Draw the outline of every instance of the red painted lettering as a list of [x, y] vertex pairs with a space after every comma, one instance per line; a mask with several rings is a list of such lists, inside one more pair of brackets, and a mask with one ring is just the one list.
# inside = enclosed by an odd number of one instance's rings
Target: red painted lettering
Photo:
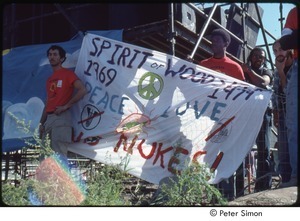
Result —
[[120, 137], [118, 142], [114, 148], [114, 152], [118, 152], [119, 147], [120, 148], [122, 142], [124, 146], [124, 151], [126, 149], [127, 141], [127, 137], [122, 133]]
[[132, 150], [135, 144], [137, 139], [138, 139], [138, 137], [136, 134], [132, 141], [127, 151], [124, 146], [124, 150], [131, 154], [132, 154], [133, 150]]
[[206, 138], [205, 141], [208, 141], [210, 139], [217, 133], [227, 126], [235, 117], [234, 115], [233, 117], [232, 117], [229, 119], [217, 129]]
[[72, 131], [72, 141], [75, 142], [79, 142], [81, 139], [83, 135], [83, 132], [80, 132], [80, 133], [76, 139], [75, 138], [74, 131]]
[[157, 154], [153, 162], [153, 166], [155, 164], [159, 157], [161, 157], [160, 162], [160, 166], [163, 168], [165, 168], [164, 164], [164, 160], [163, 155], [168, 152], [174, 149], [172, 148], [174, 147], [169, 147], [162, 151], [161, 150], [162, 144], [160, 143], [157, 153]]
[[[155, 141], [152, 145], [152, 148], [149, 154], [148, 155], [144, 154], [143, 150], [142, 145], [145, 141], [145, 140], [144, 138], [138, 146], [138, 148], [137, 148], [141, 156], [145, 159], [149, 159], [153, 156], [157, 146], [157, 144]], [[162, 144], [162, 143], [159, 144], [161, 148]]]
[[216, 170], [222, 159], [224, 154], [223, 152], [220, 152], [217, 156], [215, 160], [210, 169], [210, 170], [212, 173]]
[[199, 164], [197, 160], [197, 158], [201, 156], [202, 155], [207, 154], [207, 151], [199, 151], [195, 153], [192, 159], [192, 162], [196, 164]]

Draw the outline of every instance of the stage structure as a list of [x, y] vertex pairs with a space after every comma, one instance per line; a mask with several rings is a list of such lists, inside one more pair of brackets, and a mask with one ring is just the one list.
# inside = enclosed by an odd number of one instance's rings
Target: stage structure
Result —
[[[193, 62], [197, 62], [211, 55], [210, 47], [209, 34], [214, 28], [223, 28], [232, 36], [232, 42], [228, 50], [228, 55], [239, 62], [244, 62], [249, 52], [255, 46], [259, 30], [263, 34], [266, 46], [270, 44], [267, 40], [267, 35], [275, 40], [271, 33], [264, 29], [261, 21], [263, 14], [263, 9], [255, 3], [225, 4], [217, 4], [211, 18], [209, 20], [209, 14], [213, 8], [211, 3], [174, 3], [140, 4], [129, 3], [119, 4], [106, 4], [102, 3], [94, 4], [7, 4], [3, 9], [3, 49], [7, 49], [24, 45], [49, 43], [54, 42], [68, 41], [79, 32], [83, 33], [87, 30], [107, 30], [122, 29], [124, 32], [123, 37], [123, 41], [129, 43], [170, 54], [172, 54], [185, 60], [193, 51], [200, 35], [204, 36], [201, 39], [193, 57]], [[267, 46], [267, 58], [270, 63], [270, 67], [273, 68], [273, 64], [270, 60], [270, 52]], [[207, 25], [205, 29], [202, 26]]]

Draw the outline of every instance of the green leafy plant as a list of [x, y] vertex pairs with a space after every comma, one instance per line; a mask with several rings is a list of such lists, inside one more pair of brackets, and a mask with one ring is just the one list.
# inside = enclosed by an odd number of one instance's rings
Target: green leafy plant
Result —
[[2, 201], [5, 205], [14, 206], [27, 206], [32, 205], [28, 197], [28, 188], [29, 182], [24, 180], [21, 180], [19, 185], [17, 186], [16, 186], [9, 181], [2, 181]]
[[98, 168], [94, 175], [88, 179], [87, 184], [87, 194], [86, 198], [81, 205], [106, 206], [112, 206], [129, 205], [129, 202], [127, 202], [122, 198], [122, 194], [124, 190], [123, 181], [125, 174], [120, 170], [114, 166], [100, 164], [102, 168]]
[[[45, 138], [46, 139], [42, 139], [39, 134], [38, 128], [35, 128], [33, 133], [32, 138], [24, 138], [24, 142], [29, 146], [23, 148], [30, 148], [28, 147], [35, 149], [38, 154], [42, 157], [46, 157], [51, 156], [56, 153], [51, 149], [51, 142], [48, 133]], [[17, 125], [17, 129], [18, 129], [25, 134], [28, 135], [32, 132], [31, 126], [31, 120], [26, 123], [25, 119], [20, 119], [16, 117], [13, 113], [9, 112], [8, 113], [15, 121]]]
[[201, 206], [222, 205], [226, 205], [226, 201], [222, 196], [218, 189], [213, 186], [209, 184], [208, 180], [212, 175], [209, 170], [207, 166], [198, 164], [193, 164], [181, 171], [181, 173], [173, 177], [167, 178], [166, 182], [162, 183], [161, 187], [156, 196], [151, 205], [178, 206]]

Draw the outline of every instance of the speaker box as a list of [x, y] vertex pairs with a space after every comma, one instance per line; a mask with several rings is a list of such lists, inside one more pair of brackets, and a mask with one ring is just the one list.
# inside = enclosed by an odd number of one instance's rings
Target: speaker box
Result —
[[[236, 4], [232, 4], [229, 9], [228, 18], [226, 28], [242, 40], [247, 41], [247, 44], [252, 47], [255, 47], [256, 45], [258, 34], [260, 27], [252, 21], [251, 21], [249, 17], [245, 17], [245, 36], [243, 36], [242, 13]], [[241, 60], [243, 60], [243, 55], [242, 44], [233, 38], [231, 38], [231, 42], [228, 48], [227, 47], [227, 52], [228, 52]], [[258, 17], [258, 15], [255, 8], [255, 3], [247, 3], [246, 5], [245, 3], [246, 10], [250, 16], [259, 22]], [[251, 51], [246, 47], [245, 47], [245, 60]], [[258, 10], [261, 17], [262, 19], [263, 15], [263, 9], [259, 6], [258, 5]]]
[[193, 32], [196, 33], [196, 14], [193, 8], [189, 7], [188, 5], [183, 3], [181, 4], [177, 3], [179, 4], [173, 4], [175, 5], [174, 10], [175, 20], [176, 20], [183, 24], [184, 27]]
[[[226, 18], [225, 11], [222, 7], [218, 6], [217, 6], [212, 17], [212, 19], [218, 23], [223, 27], [226, 27]], [[200, 32], [202, 27], [205, 23], [206, 22], [206, 18], [204, 18], [201, 16], [202, 17], [197, 17], [197, 33], [199, 33]], [[212, 31], [218, 27], [211, 21], [208, 26], [204, 35], [205, 36], [209, 36]], [[209, 7], [204, 9], [204, 12], [208, 15], [213, 7]]]

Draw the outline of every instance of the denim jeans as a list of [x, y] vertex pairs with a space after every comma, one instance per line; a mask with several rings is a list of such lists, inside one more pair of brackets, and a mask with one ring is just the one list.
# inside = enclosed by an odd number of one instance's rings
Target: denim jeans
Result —
[[282, 182], [287, 182], [290, 180], [291, 174], [291, 170], [289, 153], [288, 144], [287, 134], [286, 121], [286, 115], [285, 110], [281, 109], [280, 111], [279, 109], [279, 116], [278, 135], [278, 159], [279, 161], [277, 169], [278, 173], [280, 174], [282, 178]]
[[292, 66], [287, 74], [286, 100], [286, 122], [288, 142], [289, 151], [290, 159], [290, 163], [292, 170], [291, 178], [292, 177], [297, 177], [298, 147], [298, 91], [298, 61], [299, 60], [295, 59]]
[[227, 179], [223, 180], [219, 183], [218, 182], [217, 187], [221, 193], [223, 197], [227, 199], [229, 201], [233, 200], [236, 196], [236, 190], [235, 179], [234, 174]]
[[[267, 174], [271, 172], [270, 148], [271, 124], [271, 117], [272, 119], [271, 109], [267, 108], [266, 112], [265, 112], [261, 128], [256, 139], [257, 151], [257, 164], [256, 179], [259, 179], [256, 183], [255, 186], [255, 190], [256, 192], [266, 190], [271, 188], [272, 180], [272, 176]], [[266, 175], [266, 176], [266, 177], [260, 179], [259, 178]]]

